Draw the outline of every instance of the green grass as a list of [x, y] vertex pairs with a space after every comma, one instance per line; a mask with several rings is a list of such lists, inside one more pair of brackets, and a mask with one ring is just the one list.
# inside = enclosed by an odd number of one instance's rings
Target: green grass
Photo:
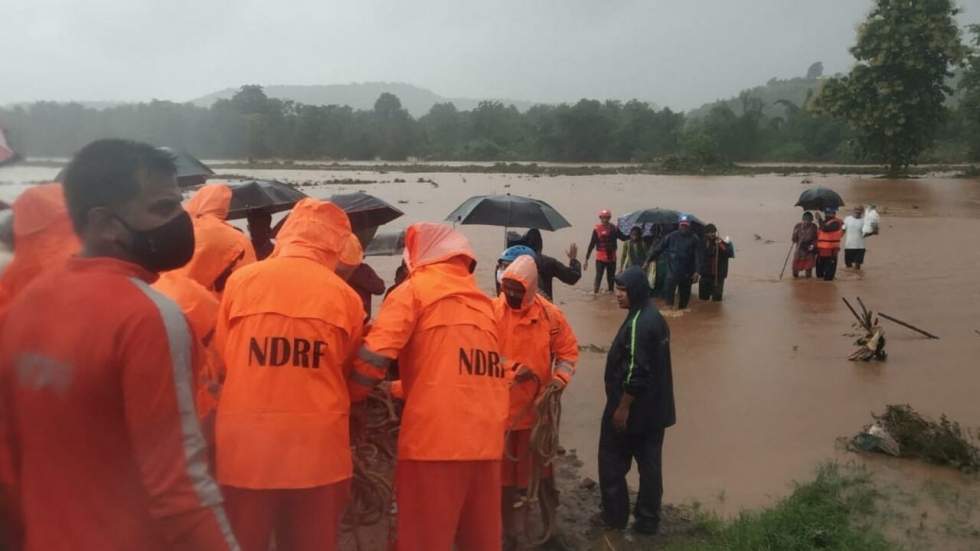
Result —
[[873, 524], [873, 516], [878, 495], [867, 472], [861, 469], [830, 463], [820, 467], [813, 481], [797, 485], [792, 494], [771, 507], [756, 511], [748, 511], [729, 521], [719, 520], [706, 515], [698, 521], [704, 524], [703, 535], [695, 540], [670, 544], [665, 548], [670, 551], [861, 551], [891, 550], [895, 548]]

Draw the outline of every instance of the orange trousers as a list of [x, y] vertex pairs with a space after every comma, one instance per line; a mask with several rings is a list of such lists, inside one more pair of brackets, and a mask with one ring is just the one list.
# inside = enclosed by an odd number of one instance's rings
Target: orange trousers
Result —
[[257, 490], [223, 486], [225, 505], [231, 525], [242, 551], [268, 551], [274, 534], [277, 551], [327, 551], [336, 549], [340, 522], [350, 499], [351, 480], [347, 479], [338, 483], [306, 489], [269, 489]]
[[397, 540], [396, 547], [397, 551], [452, 551], [454, 543], [459, 551], [499, 551], [502, 547], [501, 500], [501, 461], [421, 461], [399, 460], [396, 469], [396, 491], [398, 510]]
[[[505, 456], [502, 462], [502, 469], [501, 482], [503, 487], [515, 487], [521, 489], [528, 489], [532, 467], [532, 454], [530, 448], [530, 441], [531, 429], [511, 431], [505, 441]], [[542, 478], [550, 478], [553, 472], [550, 465], [543, 468]]]

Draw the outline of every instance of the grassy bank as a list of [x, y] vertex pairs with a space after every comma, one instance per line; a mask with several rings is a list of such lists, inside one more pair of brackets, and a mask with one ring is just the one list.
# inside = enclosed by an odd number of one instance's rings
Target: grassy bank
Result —
[[862, 470], [842, 467], [836, 464], [827, 464], [819, 468], [815, 480], [797, 485], [792, 494], [771, 507], [756, 511], [744, 512], [731, 521], [722, 521], [707, 515], [700, 517], [701, 535], [666, 544], [665, 549], [672, 551], [754, 551], [765, 550], [798, 551], [820, 550], [855, 551], [873, 551], [894, 549], [874, 523], [878, 494], [869, 474]]

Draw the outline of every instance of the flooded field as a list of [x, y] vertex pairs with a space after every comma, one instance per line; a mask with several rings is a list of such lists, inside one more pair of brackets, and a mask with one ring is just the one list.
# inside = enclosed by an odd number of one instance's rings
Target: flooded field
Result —
[[[894, 181], [842, 176], [811, 176], [813, 183], [838, 190], [848, 204], [876, 203], [882, 215], [881, 235], [868, 240], [867, 264], [861, 274], [841, 268], [837, 282], [778, 280], [792, 229], [802, 211], [792, 206], [803, 189], [800, 176], [711, 177], [649, 176], [530, 177], [525, 175], [326, 172], [295, 170], [253, 170], [252, 176], [300, 182], [349, 178], [372, 183], [303, 187], [314, 196], [362, 189], [399, 206], [407, 215], [392, 225], [399, 228], [420, 220], [440, 220], [469, 195], [511, 193], [546, 199], [572, 222], [575, 227], [545, 235], [545, 252], [560, 259], [568, 243], [577, 242], [583, 257], [597, 210], [609, 207], [615, 216], [642, 207], [662, 206], [689, 212], [717, 225], [722, 236], [729, 235], [737, 246], [724, 304], [702, 303], [695, 298], [689, 311], [669, 317], [673, 333], [674, 374], [678, 424], [667, 432], [664, 463], [666, 502], [698, 502], [725, 515], [767, 504], [791, 490], [790, 480], [808, 478], [820, 461], [857, 459], [869, 465], [884, 480], [910, 490], [939, 483], [975, 497], [980, 491], [975, 478], [906, 461], [863, 458], [837, 450], [835, 439], [855, 433], [888, 403], [906, 403], [934, 418], [943, 413], [969, 427], [980, 427], [980, 333], [980, 181], [934, 178]], [[605, 355], [586, 351], [564, 402], [563, 443], [584, 461], [583, 474], [594, 478], [599, 419], [604, 401], [602, 382]], [[611, 296], [592, 294], [592, 266], [576, 287], [556, 285], [556, 295], [583, 345], [608, 346], [624, 316]], [[852, 363], [853, 338], [848, 337], [852, 318], [840, 298], [860, 296], [869, 307], [908, 321], [942, 337], [932, 341], [886, 321], [889, 361], [881, 364]], [[484, 288], [491, 291], [494, 260], [505, 244], [501, 227], [463, 226], [482, 260], [476, 275]], [[24, 182], [52, 178], [57, 168], [17, 166], [0, 169], [0, 182]], [[393, 257], [370, 260], [382, 277], [391, 280], [398, 262]], [[9, 201], [24, 188], [17, 184], [0, 185], [0, 199]]]

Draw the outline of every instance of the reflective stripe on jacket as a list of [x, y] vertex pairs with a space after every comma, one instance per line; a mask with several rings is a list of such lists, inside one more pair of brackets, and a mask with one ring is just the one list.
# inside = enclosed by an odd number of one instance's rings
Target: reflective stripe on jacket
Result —
[[99, 550], [238, 549], [223, 509], [220, 491], [208, 472], [205, 442], [196, 417], [191, 377], [196, 344], [178, 306], [148, 285], [156, 276], [133, 264], [113, 259], [76, 257], [39, 280], [11, 304], [0, 331], [0, 386], [4, 395], [2, 406], [16, 471], [27, 550]]

